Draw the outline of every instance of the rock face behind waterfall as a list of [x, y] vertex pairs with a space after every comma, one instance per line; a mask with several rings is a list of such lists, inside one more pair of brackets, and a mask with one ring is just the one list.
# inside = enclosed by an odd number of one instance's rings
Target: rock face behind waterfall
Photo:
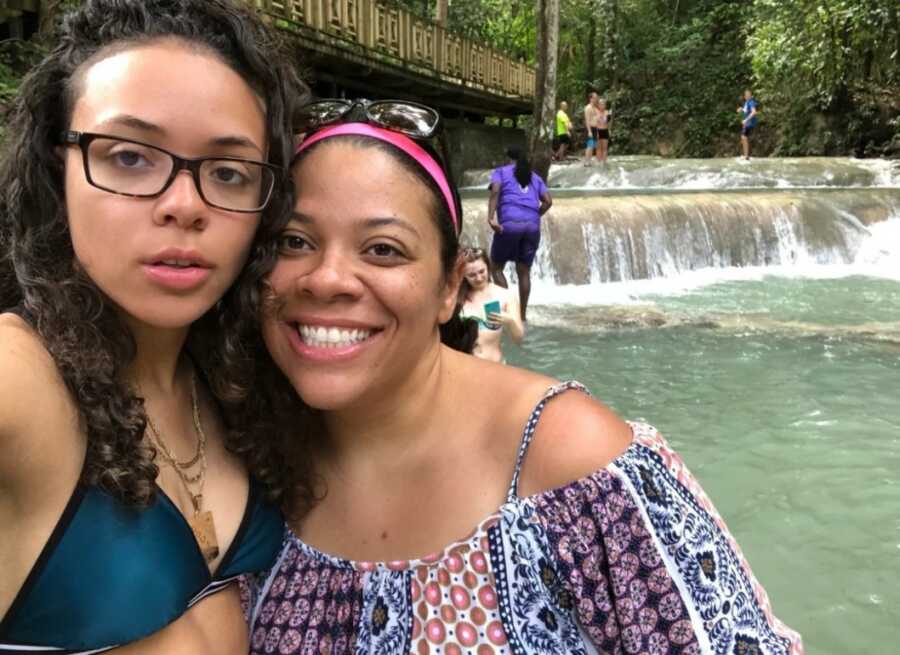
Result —
[[[543, 221], [541, 249], [534, 267], [538, 279], [559, 284], [582, 284], [663, 277], [701, 268], [846, 263], [853, 262], [870, 225], [894, 217], [900, 219], [900, 188], [870, 188], [866, 189], [802, 189], [743, 192], [639, 193], [624, 195], [583, 195], [573, 190], [566, 194], [555, 190], [554, 205]], [[490, 232], [486, 223], [487, 197], [481, 192], [478, 197], [464, 200], [464, 240], [471, 245], [489, 246]]]

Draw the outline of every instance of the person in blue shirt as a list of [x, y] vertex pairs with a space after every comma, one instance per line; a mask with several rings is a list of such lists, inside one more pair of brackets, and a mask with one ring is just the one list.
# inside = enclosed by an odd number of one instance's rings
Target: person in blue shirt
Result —
[[758, 104], [754, 98], [751, 90], [747, 89], [744, 93], [744, 103], [737, 108], [737, 113], [742, 114], [741, 133], [741, 142], [743, 158], [746, 160], [750, 160], [750, 146], [749, 139], [757, 123], [757, 118]]

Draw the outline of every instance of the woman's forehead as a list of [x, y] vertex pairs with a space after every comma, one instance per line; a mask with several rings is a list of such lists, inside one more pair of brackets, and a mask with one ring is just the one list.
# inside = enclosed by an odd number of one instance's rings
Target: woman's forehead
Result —
[[358, 185], [378, 188], [386, 178], [403, 187], [424, 186], [402, 163], [375, 143], [361, 142], [345, 137], [339, 136], [322, 141], [312, 146], [292, 167], [293, 178], [316, 178], [327, 176], [336, 181], [349, 180]]

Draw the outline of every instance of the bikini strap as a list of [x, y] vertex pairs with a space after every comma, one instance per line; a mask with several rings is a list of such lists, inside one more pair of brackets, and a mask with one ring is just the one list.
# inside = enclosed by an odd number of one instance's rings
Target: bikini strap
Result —
[[518, 498], [518, 484], [522, 466], [529, 446], [531, 442], [539, 420], [544, 409], [550, 400], [568, 390], [573, 389], [580, 391], [590, 396], [590, 391], [583, 385], [576, 381], [567, 381], [552, 386], [547, 390], [530, 415], [526, 424], [516, 460], [512, 479], [508, 489], [506, 503]]

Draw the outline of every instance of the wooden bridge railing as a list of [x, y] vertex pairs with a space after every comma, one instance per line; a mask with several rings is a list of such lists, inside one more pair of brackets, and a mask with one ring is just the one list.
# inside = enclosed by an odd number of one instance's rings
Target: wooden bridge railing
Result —
[[377, 0], [250, 0], [280, 28], [301, 33], [311, 31], [323, 36], [335, 45], [426, 75], [437, 76], [445, 81], [511, 98], [533, 99], [535, 90], [535, 73], [533, 67], [512, 60], [507, 56], [485, 45], [457, 35], [427, 19]]

